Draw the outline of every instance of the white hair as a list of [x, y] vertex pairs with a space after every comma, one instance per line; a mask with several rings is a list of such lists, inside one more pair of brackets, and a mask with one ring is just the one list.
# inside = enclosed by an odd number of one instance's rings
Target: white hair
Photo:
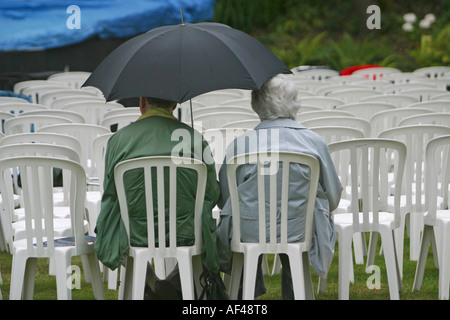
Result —
[[252, 91], [251, 107], [257, 113], [261, 121], [266, 120], [271, 120], [279, 118], [288, 118], [295, 120], [300, 107], [300, 102], [298, 99], [298, 90], [295, 84], [289, 76], [284, 74], [279, 74], [266, 81], [260, 89]]

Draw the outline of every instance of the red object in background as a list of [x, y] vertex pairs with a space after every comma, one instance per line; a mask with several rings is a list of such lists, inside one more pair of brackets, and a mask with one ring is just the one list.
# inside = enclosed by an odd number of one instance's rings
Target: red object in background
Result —
[[341, 70], [340, 75], [343, 76], [350, 75], [354, 72], [358, 70], [369, 68], [371, 68], [382, 67], [378, 65], [374, 65], [368, 64], [366, 65], [358, 65], [349, 67]]

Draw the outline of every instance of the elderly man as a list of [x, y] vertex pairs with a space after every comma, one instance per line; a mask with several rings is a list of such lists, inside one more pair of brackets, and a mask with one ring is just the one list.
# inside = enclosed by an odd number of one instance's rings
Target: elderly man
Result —
[[[226, 162], [232, 157], [243, 153], [271, 151], [286, 151], [310, 154], [318, 159], [320, 164], [320, 175], [314, 214], [313, 237], [313, 243], [310, 252], [310, 261], [315, 271], [320, 275], [326, 275], [334, 253], [335, 235], [334, 226], [330, 212], [338, 206], [342, 190], [342, 187], [329, 153], [328, 146], [322, 138], [294, 120], [301, 105], [297, 98], [297, 89], [289, 76], [280, 74], [270, 79], [258, 91], [253, 91], [251, 104], [253, 109], [259, 116], [261, 123], [252, 130], [234, 140], [228, 147], [224, 163], [219, 172], [219, 177], [221, 192], [221, 197], [218, 204], [221, 209], [221, 221], [217, 230], [220, 262], [222, 271], [229, 272], [231, 268], [231, 254], [230, 247], [232, 215], [226, 172]], [[241, 221], [241, 236], [243, 241], [250, 242], [258, 242], [257, 203], [257, 183], [255, 166], [246, 164], [239, 167], [237, 173], [238, 192], [240, 199]], [[288, 241], [292, 242], [300, 240], [303, 235], [303, 221], [299, 216], [306, 211], [307, 190], [308, 184], [305, 180], [306, 175], [300, 167], [295, 167], [295, 170], [291, 169], [291, 181], [297, 181], [289, 190], [288, 217]], [[283, 253], [280, 257], [282, 264], [282, 293], [283, 299], [293, 299], [293, 290], [288, 258]], [[258, 271], [255, 293], [257, 297], [265, 292], [264, 280], [260, 269]], [[270, 210], [267, 205], [266, 212]]]
[[[98, 218], [96, 228], [97, 233], [95, 247], [99, 260], [105, 265], [113, 270], [119, 266], [129, 249], [125, 228], [121, 220], [119, 204], [116, 191], [114, 177], [114, 168], [119, 162], [130, 159], [148, 156], [174, 155], [175, 150], [181, 150], [189, 154], [175, 154], [204, 160], [202, 156], [212, 154], [207, 143], [198, 132], [181, 122], [171, 114], [177, 103], [158, 99], [140, 97], [140, 108], [142, 115], [138, 120], [119, 130], [109, 140], [105, 160], [104, 192], [101, 204], [101, 211]], [[178, 176], [177, 185], [177, 245], [192, 245], [194, 241], [194, 213], [196, 182], [196, 174], [192, 170], [182, 169], [186, 171]], [[218, 201], [220, 190], [217, 182], [214, 162], [207, 158], [207, 185], [202, 216], [202, 225], [204, 245], [206, 253], [203, 257], [203, 264], [210, 272], [218, 272], [218, 261], [215, 238], [215, 221], [212, 217], [212, 210]], [[130, 227], [130, 241], [132, 246], [147, 246], [147, 231], [143, 174], [131, 176], [125, 177], [125, 184], [128, 188]], [[177, 275], [168, 279], [175, 279], [172, 284], [174, 291], [179, 285], [179, 279]], [[183, 140], [176, 138], [181, 136], [173, 133], [183, 131]], [[147, 283], [164, 283], [156, 280]], [[168, 217], [168, 205], [165, 210]], [[172, 289], [171, 297], [175, 296]], [[170, 286], [167, 280], [164, 284]], [[167, 288], [161, 288], [167, 292]]]

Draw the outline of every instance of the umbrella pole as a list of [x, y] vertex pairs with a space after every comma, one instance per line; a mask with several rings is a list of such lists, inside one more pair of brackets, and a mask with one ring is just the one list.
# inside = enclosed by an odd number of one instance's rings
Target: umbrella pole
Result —
[[191, 123], [191, 127], [194, 128], [193, 119], [192, 105], [192, 101], [190, 98], [190, 111]]

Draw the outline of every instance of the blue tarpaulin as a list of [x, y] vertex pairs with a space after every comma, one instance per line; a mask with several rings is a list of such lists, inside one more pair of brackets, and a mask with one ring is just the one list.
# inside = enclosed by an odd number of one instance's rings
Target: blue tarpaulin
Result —
[[76, 0], [0, 0], [0, 51], [27, 50], [39, 50], [56, 48], [78, 43], [96, 36], [102, 39], [127, 37], [139, 34], [162, 25], [181, 24], [181, 5], [183, 9], [184, 22], [190, 22], [207, 21], [212, 19], [215, 0]]

